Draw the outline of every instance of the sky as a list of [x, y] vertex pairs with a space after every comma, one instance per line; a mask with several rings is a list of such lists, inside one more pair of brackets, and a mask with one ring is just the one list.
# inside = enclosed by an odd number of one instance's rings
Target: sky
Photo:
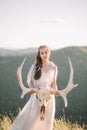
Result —
[[74, 46], [72, 45], [79, 46], [87, 46], [87, 0], [0, 0], [0, 48], [15, 49], [20, 49], [32, 47], [38, 47], [43, 44], [55, 49], [68, 46]]

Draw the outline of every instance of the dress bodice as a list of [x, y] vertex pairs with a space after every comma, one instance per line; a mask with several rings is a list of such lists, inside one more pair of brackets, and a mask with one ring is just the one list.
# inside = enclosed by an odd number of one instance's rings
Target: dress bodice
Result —
[[47, 71], [46, 72], [42, 70], [42, 74], [40, 78], [40, 79], [37, 80], [33, 79], [34, 86], [37, 87], [41, 87], [39, 88], [43, 87], [47, 87], [47, 88], [51, 87], [52, 81], [53, 81], [54, 73], [54, 69], [51, 68]]
[[[55, 64], [52, 62], [50, 62], [49, 68], [47, 70], [43, 70], [42, 68], [42, 73], [41, 77], [37, 80], [35, 80], [33, 74], [34, 76], [34, 71], [31, 77], [32, 79], [32, 81], [34, 85], [34, 87], [37, 87], [35, 88], [40, 87], [38, 88], [45, 87], [50, 88], [53, 81], [54, 75], [54, 70]], [[28, 77], [30, 78], [29, 75]], [[28, 80], [29, 80], [29, 79], [28, 78]]]

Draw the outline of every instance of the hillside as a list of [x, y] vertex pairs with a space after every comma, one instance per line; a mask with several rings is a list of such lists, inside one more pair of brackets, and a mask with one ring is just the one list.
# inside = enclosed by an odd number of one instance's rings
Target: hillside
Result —
[[[73, 91], [68, 94], [68, 107], [66, 108], [64, 108], [64, 104], [62, 98], [60, 97], [56, 97], [56, 117], [59, 118], [59, 116], [63, 116], [65, 113], [66, 118], [68, 118], [72, 121], [85, 122], [87, 121], [87, 100], [86, 102], [87, 96], [87, 53], [86, 48], [80, 47], [69, 47], [63, 49], [52, 51], [51, 58], [51, 59], [58, 67], [58, 76], [57, 80], [58, 88], [61, 89], [65, 88], [67, 84], [69, 76], [70, 69], [69, 68], [68, 57], [70, 57], [74, 68], [74, 83], [78, 83], [79, 84], [78, 88], [74, 89]], [[26, 80], [29, 69], [33, 62], [35, 58], [35, 53], [32, 53], [24, 55], [8, 56], [0, 57], [0, 113], [8, 112], [10, 111], [16, 115], [17, 115], [17, 110], [18, 108], [22, 108], [29, 98], [30, 95], [26, 95], [24, 99], [22, 99], [20, 98], [21, 92], [21, 90], [18, 84], [16, 73], [16, 71], [18, 67], [21, 63], [25, 56], [27, 56], [27, 59], [24, 66], [23, 71], [23, 81], [27, 88], [27, 84]], [[85, 48], [85, 52], [84, 50]]]
[[15, 50], [11, 50], [0, 48], [0, 57], [3, 56], [14, 56], [18, 55], [16, 56], [21, 55], [19, 56], [24, 55], [26, 55], [27, 53], [27, 55], [31, 53], [33, 53], [37, 51], [37, 48], [33, 48], [23, 49]]
[[[69, 48], [65, 48], [65, 49], [53, 52], [52, 58], [54, 62], [58, 65], [59, 75], [58, 73], [58, 78], [57, 82], [58, 82], [59, 89], [65, 88], [66, 87], [69, 75], [69, 66], [67, 58], [70, 57], [73, 64], [74, 70], [75, 71], [74, 74], [74, 83], [78, 83], [79, 84], [78, 88], [74, 89], [73, 91], [68, 94], [68, 107], [64, 109], [62, 109], [63, 107], [63, 103], [62, 105], [60, 101], [58, 101], [60, 99], [57, 99], [58, 105], [57, 103], [57, 109], [59, 110], [57, 116], [61, 114], [62, 116], [63, 112], [65, 115], [71, 116], [71, 120], [80, 120], [78, 121], [85, 120], [86, 122], [87, 118], [87, 101], [86, 103], [87, 95], [87, 78], [86, 80], [87, 76], [87, 53], [86, 49], [87, 51], [86, 47], [84, 52], [83, 49], [85, 48], [81, 47], [83, 48], [75, 47], [71, 47]], [[83, 118], [84, 116], [84, 120]], [[77, 117], [79, 118], [76, 118]]]

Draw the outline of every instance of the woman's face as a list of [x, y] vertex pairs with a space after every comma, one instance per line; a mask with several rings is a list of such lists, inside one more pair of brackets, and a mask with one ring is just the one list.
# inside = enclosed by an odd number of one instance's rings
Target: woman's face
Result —
[[44, 62], [48, 61], [50, 56], [50, 52], [49, 48], [41, 48], [40, 51], [40, 56], [43, 62]]

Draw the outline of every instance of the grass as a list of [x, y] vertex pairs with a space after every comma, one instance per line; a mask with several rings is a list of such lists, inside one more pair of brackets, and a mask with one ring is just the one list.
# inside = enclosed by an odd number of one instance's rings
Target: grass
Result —
[[[68, 122], [63, 118], [59, 119], [55, 119], [54, 124], [53, 130], [87, 130], [87, 125], [85, 124], [82, 125], [82, 126], [77, 123], [73, 124], [72, 123], [68, 121]], [[11, 118], [10, 120], [10, 117], [6, 115], [5, 116], [1, 116], [0, 121], [0, 130], [10, 130], [10, 128], [14, 119], [15, 118]]]
[[57, 120], [59, 119], [55, 119], [54, 123], [54, 127], [53, 130], [83, 130], [87, 130], [86, 127], [87, 129], [87, 126], [85, 124], [83, 125], [82, 126], [77, 123], [73, 124], [70, 122], [68, 120], [68, 123], [65, 119], [61, 118], [62, 119]]
[[12, 122], [9, 117], [5, 116], [4, 115], [2, 119], [0, 119], [0, 130], [10, 130], [10, 129]]

